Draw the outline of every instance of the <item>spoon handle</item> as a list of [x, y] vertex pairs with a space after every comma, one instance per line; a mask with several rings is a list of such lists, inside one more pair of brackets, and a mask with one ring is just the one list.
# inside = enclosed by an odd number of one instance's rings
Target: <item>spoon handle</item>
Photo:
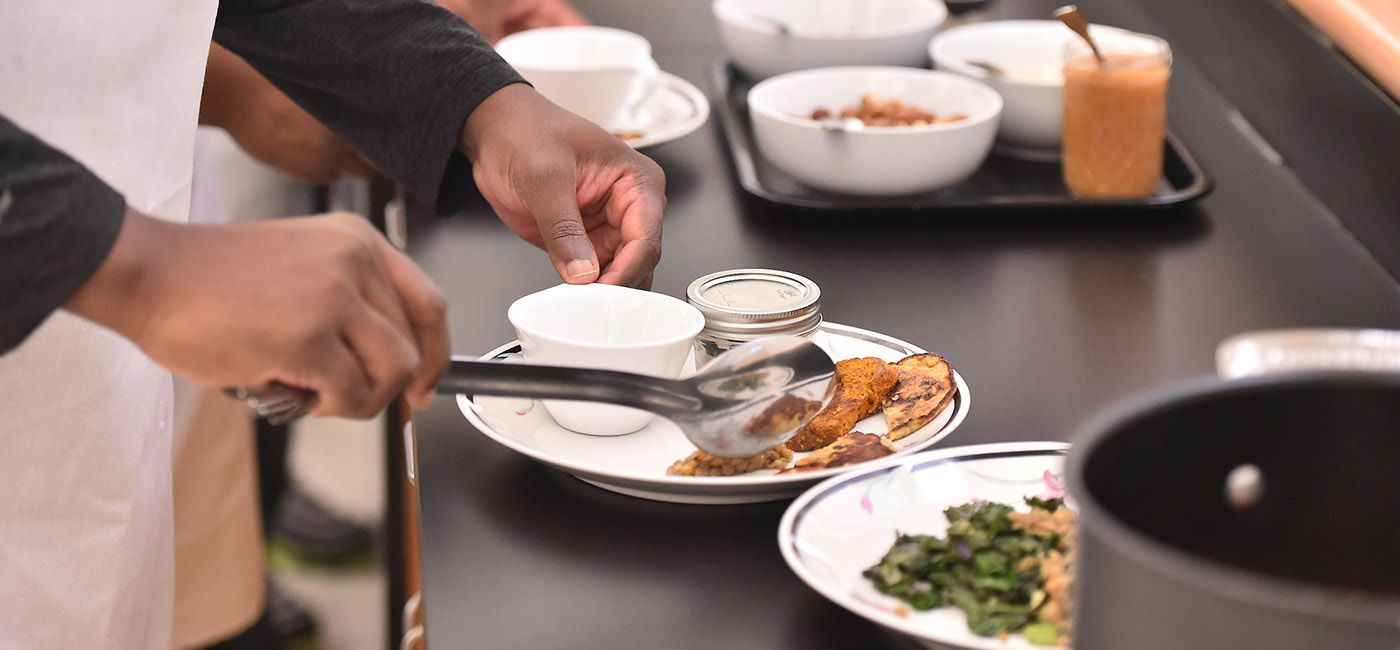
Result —
[[453, 359], [447, 371], [436, 387], [438, 394], [490, 395], [590, 401], [634, 407], [662, 414], [698, 410], [701, 401], [679, 389], [682, 383], [675, 380], [617, 371], [457, 359]]
[[1089, 34], [1089, 22], [1075, 5], [1066, 5], [1055, 10], [1054, 16], [1082, 38], [1089, 46], [1099, 64], [1103, 64], [1104, 58]]

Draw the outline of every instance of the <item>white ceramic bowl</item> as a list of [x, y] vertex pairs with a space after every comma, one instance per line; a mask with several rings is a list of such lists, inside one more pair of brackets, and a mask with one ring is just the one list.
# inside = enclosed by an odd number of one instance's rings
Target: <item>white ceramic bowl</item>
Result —
[[[1052, 160], [1059, 157], [1062, 125], [1063, 60], [1067, 41], [1080, 38], [1057, 20], [1002, 20], [965, 24], [939, 32], [929, 42], [928, 51], [935, 68], [985, 81], [1002, 95], [1005, 105], [996, 143], [997, 153], [1037, 160]], [[993, 64], [1006, 71], [1006, 76], [996, 77], [981, 68], [968, 64], [968, 60], [978, 60]], [[1124, 31], [1100, 25], [1091, 25], [1091, 35]]]
[[[704, 325], [704, 316], [696, 308], [682, 300], [662, 294], [604, 284], [572, 285], [563, 284], [519, 298], [509, 307], [508, 316], [517, 333], [526, 362], [548, 365], [610, 369], [669, 378], [679, 377], [696, 336]], [[543, 405], [560, 426], [575, 432], [597, 435], [619, 435], [640, 430], [654, 417], [653, 413], [627, 407], [586, 402], [545, 400]]]
[[713, 0], [712, 7], [723, 44], [730, 59], [749, 77], [759, 79], [795, 70], [844, 65], [898, 65], [924, 67], [928, 65], [927, 43], [943, 24], [949, 14], [942, 0]]
[[[1003, 104], [999, 95], [983, 83], [952, 73], [913, 68], [856, 66], [818, 69], [783, 74], [756, 84], [746, 96], [757, 148], [763, 157], [798, 180], [814, 188], [837, 193], [872, 196], [901, 195], [937, 190], [959, 183], [973, 174], [984, 161], [992, 146]], [[940, 116], [962, 113], [967, 119], [943, 124], [901, 127], [866, 127], [858, 131], [832, 132], [808, 117], [818, 106], [838, 113], [844, 107], [857, 105], [866, 93], [911, 104]]]

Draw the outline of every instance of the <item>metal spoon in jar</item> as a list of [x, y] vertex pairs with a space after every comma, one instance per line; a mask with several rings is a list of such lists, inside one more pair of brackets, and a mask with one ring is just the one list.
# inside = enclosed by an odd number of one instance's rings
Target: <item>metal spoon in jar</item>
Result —
[[1078, 9], [1076, 5], [1066, 5], [1055, 10], [1054, 17], [1065, 24], [1088, 44], [1098, 63], [1103, 66], [1104, 58], [1089, 34], [1089, 22]]

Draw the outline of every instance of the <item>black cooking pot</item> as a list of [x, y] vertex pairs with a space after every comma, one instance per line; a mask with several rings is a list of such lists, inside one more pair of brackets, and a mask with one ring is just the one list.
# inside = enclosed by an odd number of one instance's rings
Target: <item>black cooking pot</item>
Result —
[[1093, 420], [1080, 433], [1066, 463], [1070, 489], [1080, 508], [1075, 646], [1078, 650], [1231, 649], [1400, 649], [1400, 374], [1324, 372], [1193, 382], [1119, 407]]

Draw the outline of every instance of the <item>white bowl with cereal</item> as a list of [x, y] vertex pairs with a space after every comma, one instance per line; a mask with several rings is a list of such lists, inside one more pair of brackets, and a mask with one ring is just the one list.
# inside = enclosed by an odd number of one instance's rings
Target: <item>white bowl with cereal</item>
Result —
[[[756, 84], [746, 97], [758, 152], [784, 172], [812, 188], [833, 193], [872, 196], [908, 195], [943, 189], [967, 180], [982, 164], [991, 150], [1004, 104], [999, 94], [983, 83], [951, 73], [915, 68], [884, 66], [848, 66], [816, 69], [783, 74]], [[836, 118], [845, 112], [859, 119], [820, 119], [823, 110]]]

